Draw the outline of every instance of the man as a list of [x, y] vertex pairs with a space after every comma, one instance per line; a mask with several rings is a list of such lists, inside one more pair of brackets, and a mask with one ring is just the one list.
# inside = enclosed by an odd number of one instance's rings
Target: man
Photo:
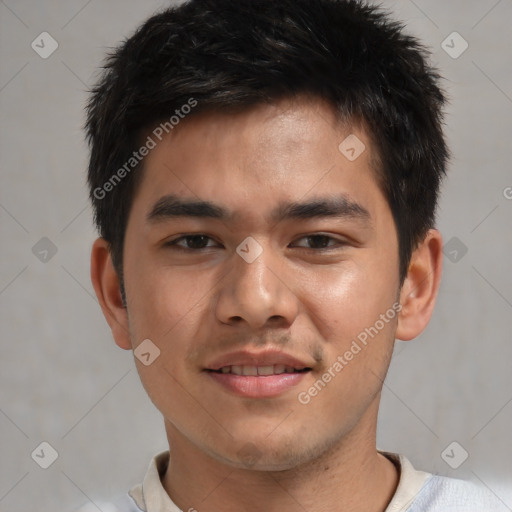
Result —
[[469, 483], [416, 471], [404, 456], [376, 450], [376, 426], [380, 396], [396, 338], [409, 341], [421, 333], [431, 317], [441, 278], [442, 236], [434, 227], [438, 188], [449, 156], [441, 128], [445, 97], [425, 49], [378, 8], [353, 0], [193, 0], [153, 16], [110, 56], [88, 105], [87, 131], [91, 148], [88, 181], [99, 235], [92, 249], [90, 277], [117, 345], [133, 352], [145, 391], [163, 416], [170, 450], [154, 457], [143, 483], [131, 490], [123, 511], [346, 511], [495, 511], [489, 496]]

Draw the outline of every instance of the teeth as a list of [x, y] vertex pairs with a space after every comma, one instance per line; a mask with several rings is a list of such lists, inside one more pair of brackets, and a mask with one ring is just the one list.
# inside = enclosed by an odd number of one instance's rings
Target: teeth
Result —
[[242, 366], [237, 366], [233, 365], [232, 367], [231, 365], [231, 373], [238, 375], [242, 375]]
[[274, 374], [274, 367], [272, 366], [266, 366], [262, 367], [258, 367], [257, 370], [258, 375], [270, 375]]
[[277, 374], [281, 374], [285, 372], [285, 366], [283, 365], [275, 365], [274, 368], [274, 373]]
[[220, 369], [220, 373], [227, 374], [232, 373], [230, 374], [249, 376], [259, 376], [279, 375], [285, 373], [295, 373], [299, 371], [298, 369], [280, 364], [276, 365], [261, 366], [239, 365], [225, 366]]

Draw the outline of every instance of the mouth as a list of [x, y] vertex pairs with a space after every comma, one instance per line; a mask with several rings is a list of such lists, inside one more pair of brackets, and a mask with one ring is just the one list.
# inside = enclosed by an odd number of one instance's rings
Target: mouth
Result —
[[222, 356], [203, 370], [213, 383], [223, 391], [235, 396], [256, 399], [272, 398], [283, 394], [296, 386], [313, 371], [313, 367], [307, 363], [282, 352], [273, 350], [258, 353], [245, 351]]
[[313, 370], [308, 367], [298, 367], [286, 366], [282, 364], [277, 364], [275, 365], [256, 366], [248, 365], [231, 365], [223, 366], [217, 370], [207, 369], [206, 371], [225, 375], [229, 374], [241, 376], [253, 376], [262, 377], [286, 374], [303, 373]]

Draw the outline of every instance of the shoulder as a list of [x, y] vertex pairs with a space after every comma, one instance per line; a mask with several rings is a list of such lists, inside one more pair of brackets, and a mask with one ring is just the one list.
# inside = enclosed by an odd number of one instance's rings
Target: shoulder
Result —
[[400, 473], [399, 483], [394, 495], [385, 512], [505, 512], [509, 510], [492, 492], [483, 486], [477, 485], [469, 481], [436, 475], [415, 469], [409, 460], [404, 455], [387, 452], [380, 452], [395, 463]]
[[500, 512], [504, 509], [498, 500], [490, 491], [471, 482], [463, 480], [440, 476], [432, 475], [423, 486], [412, 505], [406, 512]]

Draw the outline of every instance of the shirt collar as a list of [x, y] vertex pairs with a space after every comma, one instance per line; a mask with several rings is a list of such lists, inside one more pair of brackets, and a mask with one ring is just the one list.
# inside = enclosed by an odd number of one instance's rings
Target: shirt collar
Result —
[[432, 474], [415, 469], [407, 458], [399, 454], [388, 452], [378, 451], [383, 455], [392, 461], [398, 469], [400, 474], [398, 486], [391, 501], [384, 512], [405, 512], [414, 501], [420, 491]]
[[[169, 462], [170, 454], [168, 450], [158, 454], [152, 459], [142, 484], [136, 486], [130, 490], [129, 494], [135, 502], [139, 509], [144, 512], [182, 512], [171, 499], [162, 485], [161, 478], [164, 474]], [[426, 482], [433, 475], [415, 469], [406, 457], [395, 453], [378, 451], [392, 461], [398, 467], [400, 474], [399, 482], [394, 495], [385, 512], [405, 512]]]
[[142, 484], [136, 486], [130, 490], [129, 494], [142, 512], [159, 512], [163, 511], [170, 512], [183, 512], [174, 503], [169, 496], [162, 485], [161, 478], [165, 472], [169, 462], [170, 454], [168, 450], [156, 455], [151, 461]]

